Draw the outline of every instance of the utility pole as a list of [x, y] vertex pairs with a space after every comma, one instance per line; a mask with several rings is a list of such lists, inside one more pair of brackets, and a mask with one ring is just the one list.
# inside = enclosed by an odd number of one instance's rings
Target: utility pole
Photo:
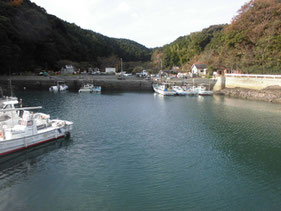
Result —
[[120, 58], [121, 66], [121, 72], [123, 72], [123, 63], [122, 58]]

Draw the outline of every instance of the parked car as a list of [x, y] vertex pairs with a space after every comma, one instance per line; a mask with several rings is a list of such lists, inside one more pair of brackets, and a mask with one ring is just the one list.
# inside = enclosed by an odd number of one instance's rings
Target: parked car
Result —
[[48, 76], [49, 75], [48, 72], [40, 72], [39, 71], [38, 76]]

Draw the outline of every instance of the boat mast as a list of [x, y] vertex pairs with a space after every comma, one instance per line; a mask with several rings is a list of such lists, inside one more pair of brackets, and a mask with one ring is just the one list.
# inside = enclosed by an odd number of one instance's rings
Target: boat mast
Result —
[[10, 75], [9, 80], [9, 86], [10, 92], [10, 96], [11, 96], [15, 95], [13, 93], [12, 85], [11, 76], [11, 68], [9, 65], [9, 77]]

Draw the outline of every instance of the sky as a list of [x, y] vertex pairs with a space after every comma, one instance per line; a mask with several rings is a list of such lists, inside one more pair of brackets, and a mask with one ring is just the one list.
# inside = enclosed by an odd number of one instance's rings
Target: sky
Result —
[[71, 23], [74, 23], [84, 29], [89, 29], [109, 37], [130, 39], [135, 41], [150, 48], [159, 47], [172, 42], [181, 36], [188, 35], [193, 32], [199, 31], [212, 25], [219, 24], [230, 23], [233, 17], [237, 15], [237, 11], [249, 0], [81, 0], [77, 1], [63, 0], [30, 0], [43, 8], [49, 13]]

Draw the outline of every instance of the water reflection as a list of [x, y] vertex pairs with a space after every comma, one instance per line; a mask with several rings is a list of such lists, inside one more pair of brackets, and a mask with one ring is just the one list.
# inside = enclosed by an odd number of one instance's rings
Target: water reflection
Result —
[[70, 138], [63, 138], [48, 143], [44, 143], [40, 145], [36, 146], [10, 154], [7, 155], [0, 158], [0, 175], [3, 176], [3, 175], [7, 169], [11, 169], [15, 167], [17, 168], [20, 166], [28, 164], [34, 164], [40, 157], [45, 156], [49, 153], [56, 150], [63, 148], [66, 149], [72, 144], [73, 140]]
[[[224, 153], [224, 157], [230, 161], [235, 165], [235, 169], [240, 170], [245, 174], [250, 174], [253, 178], [257, 177], [257, 172], [265, 177], [271, 177], [275, 175], [278, 180], [281, 174], [281, 162], [280, 158], [281, 152], [281, 142], [280, 119], [281, 115], [280, 110], [280, 105], [261, 102], [241, 100], [237, 99], [214, 96], [214, 104], [211, 108], [212, 112], [208, 115], [212, 116], [206, 119], [206, 124], [209, 125], [208, 129], [213, 138], [210, 138], [212, 144], [214, 148]], [[274, 184], [274, 183], [271, 179], [271, 183]]]
[[24, 98], [43, 106], [51, 116], [74, 121], [75, 125], [72, 135], [74, 142], [55, 142], [30, 153], [25, 152], [5, 161], [0, 159], [0, 209], [16, 210], [20, 206], [24, 206], [25, 210], [42, 210], [42, 203], [50, 205], [44, 210], [162, 210], [186, 210], [190, 209], [201, 210], [255, 210], [261, 207], [266, 210], [280, 208], [281, 178], [280, 122], [279, 105], [218, 97], [167, 97], [150, 94], [131, 93], [91, 95], [80, 95], [76, 93], [66, 93], [59, 96], [40, 92], [27, 94]]
[[250, 100], [239, 99], [227, 97], [216, 95], [214, 95], [214, 103], [218, 104], [219, 105], [223, 105], [226, 107], [234, 107], [240, 109], [248, 109], [254, 111], [271, 112], [281, 114], [281, 105], [272, 103], [258, 101]]

